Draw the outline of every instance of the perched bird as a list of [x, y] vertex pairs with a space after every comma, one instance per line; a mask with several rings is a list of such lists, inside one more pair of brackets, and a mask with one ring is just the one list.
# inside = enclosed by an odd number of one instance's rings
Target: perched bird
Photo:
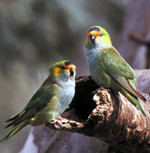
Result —
[[2, 142], [10, 138], [24, 127], [29, 124], [33, 126], [37, 126], [49, 122], [53, 119], [57, 118], [58, 116], [64, 112], [71, 102], [74, 96], [75, 92], [75, 82], [76, 66], [67, 60], [64, 61], [58, 62], [53, 65], [50, 70], [50, 73], [48, 77], [44, 82], [37, 92], [34, 95], [21, 112], [8, 120], [7, 119], [6, 123], [9, 122], [11, 123], [6, 126], [6, 128], [12, 126], [13, 126], [11, 130], [9, 132], [0, 142]]
[[88, 63], [89, 70], [93, 79], [99, 86], [103, 86], [110, 89], [121, 92], [134, 106], [138, 107], [141, 112], [145, 115], [147, 116], [145, 111], [143, 107], [139, 101], [138, 98], [144, 101], [145, 102], [146, 100], [142, 94], [137, 90], [135, 86], [136, 76], [133, 70], [130, 66], [122, 57], [119, 53], [113, 46], [109, 35], [106, 30], [99, 26], [93, 26], [89, 29], [88, 34], [88, 38], [87, 40], [84, 48], [86, 53], [86, 56]]

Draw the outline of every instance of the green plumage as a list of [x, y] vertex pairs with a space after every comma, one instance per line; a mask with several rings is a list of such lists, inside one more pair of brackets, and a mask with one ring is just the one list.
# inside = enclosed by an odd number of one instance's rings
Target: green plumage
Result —
[[135, 86], [136, 76], [133, 70], [129, 65], [121, 56], [117, 50], [113, 47], [108, 33], [103, 28], [96, 26], [95, 27], [91, 27], [88, 34], [89, 38], [85, 46], [86, 55], [88, 62], [90, 72], [92, 77], [95, 81], [95, 82], [101, 86], [102, 84], [105, 88], [109, 88], [114, 90], [119, 91], [135, 106], [139, 108], [142, 113], [147, 116], [145, 111], [143, 107], [139, 101], [138, 98], [144, 101], [146, 101], [146, 100], [142, 94], [137, 90]]
[[[109, 74], [110, 79], [111, 77], [110, 85], [109, 87], [114, 90], [120, 91], [124, 96], [128, 98], [131, 103], [132, 101], [132, 104], [138, 107], [144, 115], [146, 115], [145, 111], [143, 107], [140, 103], [138, 99], [138, 96], [141, 100], [145, 101], [147, 101], [146, 100], [138, 90], [136, 89], [135, 84], [136, 76], [133, 70], [125, 61], [116, 50], [112, 49], [107, 49], [107, 51], [102, 51], [102, 55], [101, 56], [103, 63], [103, 67], [106, 73]], [[111, 60], [108, 60], [109, 59]]]
[[50, 70], [50, 74], [49, 76], [45, 81], [40, 88], [34, 95], [21, 112], [8, 120], [5, 122], [11, 122], [5, 127], [13, 126], [11, 130], [9, 132], [0, 142], [3, 142], [10, 138], [24, 127], [29, 124], [33, 126], [35, 126], [49, 122], [53, 119], [54, 119], [58, 116], [63, 113], [70, 103], [74, 96], [75, 90], [75, 65], [72, 64], [68, 61], [62, 61], [53, 65], [53, 66]]

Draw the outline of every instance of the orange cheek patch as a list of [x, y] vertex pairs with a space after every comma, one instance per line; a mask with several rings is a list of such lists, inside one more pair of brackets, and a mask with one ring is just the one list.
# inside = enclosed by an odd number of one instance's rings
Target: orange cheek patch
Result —
[[89, 39], [90, 37], [90, 35], [95, 35], [96, 37], [100, 35], [100, 32], [98, 31], [90, 31], [88, 34]]
[[57, 75], [60, 75], [61, 69], [59, 68], [55, 68], [55, 72], [53, 72]]

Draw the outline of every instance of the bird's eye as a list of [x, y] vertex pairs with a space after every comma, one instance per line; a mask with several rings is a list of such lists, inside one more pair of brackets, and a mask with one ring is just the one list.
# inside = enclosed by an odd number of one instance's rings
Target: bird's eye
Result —
[[71, 68], [69, 69], [70, 73], [70, 77], [72, 77], [74, 74], [74, 70]]
[[101, 34], [100, 32], [100, 36], [103, 36], [102, 32]]

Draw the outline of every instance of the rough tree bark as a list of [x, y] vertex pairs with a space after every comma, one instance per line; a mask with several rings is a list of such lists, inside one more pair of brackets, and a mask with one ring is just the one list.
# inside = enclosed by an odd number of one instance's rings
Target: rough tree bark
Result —
[[[50, 128], [55, 130], [75, 132], [91, 137], [94, 137], [103, 141], [106, 143], [110, 144], [109, 150], [103, 150], [103, 152], [111, 152], [111, 147], [113, 147], [113, 151], [118, 152], [145, 153], [150, 152], [150, 120], [149, 122], [150, 114], [149, 116], [150, 108], [150, 99], [149, 94], [150, 82], [150, 70], [136, 71], [136, 73], [139, 75], [137, 80], [142, 82], [137, 82], [138, 87], [141, 83], [147, 88], [145, 88], [148, 94], [143, 94], [148, 101], [145, 103], [141, 101], [141, 102], [144, 107], [149, 118], [144, 116], [138, 109], [134, 106], [120, 93], [107, 89], [101, 88], [89, 77], [83, 77], [77, 78], [76, 83], [76, 94], [69, 108], [60, 116], [56, 119], [63, 125], [62, 127], [59, 123], [54, 126], [53, 121], [45, 125]], [[35, 138], [34, 142], [38, 147], [39, 152], [43, 152], [43, 143], [42, 139], [45, 139], [47, 143], [51, 136], [48, 133], [41, 137], [42, 136], [38, 133], [44, 129], [40, 130], [35, 130], [34, 132]], [[60, 132], [62, 133], [56, 134], [55, 144], [48, 144], [45, 148], [44, 152], [50, 152], [51, 149], [56, 147], [57, 143], [64, 145], [64, 141], [62, 137], [62, 143], [58, 142], [57, 135], [65, 135], [65, 133]], [[98, 147], [98, 142], [96, 145], [98, 151], [100, 151], [100, 147], [102, 147], [102, 145]], [[144, 84], [142, 79], [146, 80]], [[145, 86], [147, 83], [149, 86]], [[49, 131], [48, 129], [45, 131]], [[67, 148], [67, 142], [66, 145]]]

